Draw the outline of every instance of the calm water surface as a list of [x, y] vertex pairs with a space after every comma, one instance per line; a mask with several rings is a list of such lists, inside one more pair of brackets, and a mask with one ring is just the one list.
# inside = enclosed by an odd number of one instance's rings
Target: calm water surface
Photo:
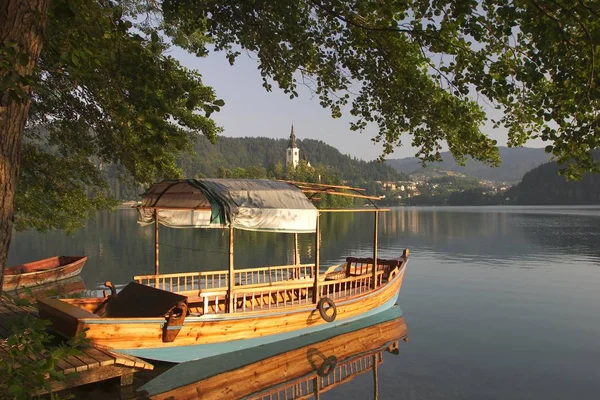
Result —
[[[400, 355], [387, 354], [379, 370], [379, 399], [599, 399], [600, 392], [600, 207], [499, 207], [449, 208], [397, 208], [380, 219], [380, 257], [398, 257], [406, 246], [412, 251], [399, 301], [409, 332], [409, 343], [400, 342]], [[9, 263], [15, 264], [59, 254], [84, 254], [90, 257], [82, 275], [88, 289], [93, 289], [106, 280], [126, 284], [133, 274], [153, 273], [153, 228], [137, 226], [135, 210], [122, 210], [98, 215], [73, 236], [54, 233], [21, 232], [12, 241]], [[161, 228], [161, 272], [227, 269], [227, 235], [217, 230], [180, 230]], [[370, 256], [372, 249], [372, 214], [328, 214], [323, 217], [323, 239], [322, 262], [324, 266], [336, 263], [348, 256]], [[236, 231], [235, 262], [238, 268], [291, 263], [292, 236]], [[364, 399], [373, 397], [373, 376], [367, 372], [321, 396], [326, 399]], [[303, 262], [312, 258], [312, 239], [308, 235], [301, 243]]]

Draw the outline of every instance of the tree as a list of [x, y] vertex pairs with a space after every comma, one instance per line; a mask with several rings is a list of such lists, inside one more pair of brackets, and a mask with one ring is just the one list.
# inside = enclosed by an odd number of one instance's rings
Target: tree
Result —
[[383, 142], [386, 154], [402, 143], [401, 133], [412, 134], [412, 145], [420, 149], [417, 154], [424, 161], [439, 160], [440, 145], [445, 142], [457, 160], [463, 162], [467, 155], [494, 165], [499, 162], [496, 142], [480, 131], [485, 118], [482, 105], [485, 101], [504, 112], [496, 124], [508, 129], [510, 146], [522, 145], [528, 138], [540, 138], [549, 142], [547, 148], [560, 162], [570, 163], [566, 172], [572, 177], [579, 177], [584, 170], [600, 170], [589, 153], [600, 144], [599, 109], [600, 98], [597, 53], [600, 40], [600, 0], [475, 0], [453, 1], [409, 0], [371, 1], [313, 0], [229, 1], [201, 0], [169, 0], [162, 3], [164, 21], [181, 45], [194, 52], [206, 52], [206, 43], [185, 39], [207, 34], [217, 50], [224, 50], [232, 64], [244, 49], [256, 55], [266, 90], [271, 90], [274, 82], [292, 98], [298, 95], [297, 84], [308, 85], [336, 118], [350, 102], [350, 112], [355, 118], [350, 129], [361, 130], [373, 122], [380, 129], [374, 140]]
[[60, 229], [74, 230], [89, 210], [106, 208], [114, 204], [106, 194], [105, 170], [107, 165], [116, 165], [140, 183], [150, 183], [161, 177], [174, 177], [180, 173], [175, 164], [176, 154], [190, 149], [196, 137], [202, 134], [214, 142], [219, 129], [209, 117], [223, 105], [211, 88], [203, 85], [198, 73], [184, 68], [166, 52], [169, 47], [164, 41], [155, 22], [144, 18], [143, 1], [33, 0], [5, 0], [0, 5], [0, 86], [2, 93], [0, 100], [0, 202], [0, 265], [5, 267], [15, 212], [17, 228]]
[[0, 293], [10, 240], [14, 213], [14, 199], [17, 179], [19, 171], [23, 132], [31, 102], [29, 96], [31, 87], [28, 78], [32, 73], [40, 54], [42, 46], [49, 0], [34, 0], [25, 2], [12, 2], [2, 5], [0, 13], [0, 66], [0, 87], [2, 91], [0, 95], [0, 251]]
[[[209, 116], [225, 104], [201, 82], [199, 74], [181, 67], [166, 51], [174, 44], [203, 57], [212, 49], [225, 52], [231, 63], [245, 50], [256, 55], [266, 91], [277, 85], [293, 99], [300, 83], [309, 87], [335, 118], [348, 109], [354, 118], [350, 129], [361, 130], [372, 123], [380, 129], [373, 139], [384, 144], [386, 155], [402, 142], [402, 134], [412, 134], [411, 144], [419, 149], [417, 154], [425, 163], [439, 159], [441, 146], [446, 143], [458, 162], [470, 157], [495, 165], [499, 160], [496, 142], [482, 133], [485, 101], [503, 113], [496, 124], [509, 130], [509, 145], [520, 145], [530, 138], [543, 138], [558, 161], [566, 163], [569, 177], [579, 177], [583, 171], [600, 169], [589, 153], [600, 144], [597, 45], [600, 38], [600, 0], [481, 0], [451, 1], [411, 0], [370, 1], [314, 0], [192, 0], [94, 0], [4, 0], [0, 5], [0, 156], [0, 213], [0, 262], [4, 269], [15, 209], [17, 227], [72, 228], [87, 210], [109, 207], [101, 166], [114, 163], [142, 183], [178, 174], [174, 155], [187, 149], [200, 133], [214, 141], [219, 130]], [[28, 129], [23, 136], [28, 111]]]

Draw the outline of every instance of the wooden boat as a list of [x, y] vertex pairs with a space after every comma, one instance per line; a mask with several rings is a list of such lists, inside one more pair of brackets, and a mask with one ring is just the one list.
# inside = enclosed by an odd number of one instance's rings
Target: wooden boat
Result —
[[328, 329], [312, 335], [305, 335], [266, 346], [260, 346], [237, 352], [179, 364], [143, 385], [138, 391], [143, 397], [155, 400], [180, 399], [290, 399], [315, 397], [370, 371], [374, 374], [374, 382], [378, 385], [378, 370], [386, 352], [398, 354], [400, 339], [407, 340], [407, 328], [399, 306], [394, 306], [386, 311], [340, 327]]
[[5, 292], [10, 296], [25, 299], [36, 299], [50, 297], [74, 295], [75, 294], [84, 292], [86, 288], [85, 284], [81, 276], [77, 275], [70, 278], [60, 280], [41, 285], [24, 288], [18, 288], [12, 291]]
[[[183, 362], [274, 342], [348, 323], [388, 309], [396, 302], [408, 259], [408, 249], [397, 259], [381, 259], [377, 257], [378, 215], [388, 209], [373, 208], [353, 210], [317, 210], [304, 193], [334, 193], [372, 199], [368, 196], [334, 191], [354, 188], [289, 183], [269, 180], [199, 180], [164, 181], [154, 185], [143, 195], [143, 202], [139, 209], [141, 223], [155, 223], [155, 274], [137, 277], [118, 293], [110, 282], [111, 294], [103, 298], [71, 299], [43, 299], [38, 302], [40, 316], [51, 320], [56, 331], [69, 338], [85, 330], [87, 339], [97, 346], [144, 358], [175, 362]], [[220, 228], [229, 230], [229, 270], [187, 273], [159, 274], [158, 223], [174, 227]], [[371, 212], [375, 215], [373, 258], [347, 258], [345, 263], [329, 267], [322, 274], [320, 262], [320, 214], [326, 212]], [[234, 229], [288, 233], [294, 234], [294, 263], [290, 265], [234, 270]], [[301, 264], [297, 245], [299, 233], [314, 233], [314, 262]]]
[[10, 291], [26, 287], [30, 287], [52, 283], [78, 275], [81, 271], [87, 259], [85, 256], [57, 256], [45, 259], [11, 267], [7, 267], [4, 274], [3, 290]]

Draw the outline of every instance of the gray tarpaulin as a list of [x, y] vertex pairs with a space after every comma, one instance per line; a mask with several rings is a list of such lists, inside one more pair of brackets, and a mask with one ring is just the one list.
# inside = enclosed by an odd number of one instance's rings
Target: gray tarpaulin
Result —
[[145, 224], [154, 222], [154, 208], [158, 211], [159, 223], [169, 227], [190, 228], [227, 228], [231, 226], [237, 229], [257, 231], [286, 232], [292, 233], [315, 232], [317, 215], [318, 211], [314, 206], [298, 188], [288, 183], [263, 179], [190, 179], [165, 181], [152, 185], [143, 195], [142, 205], [139, 209], [139, 222]]

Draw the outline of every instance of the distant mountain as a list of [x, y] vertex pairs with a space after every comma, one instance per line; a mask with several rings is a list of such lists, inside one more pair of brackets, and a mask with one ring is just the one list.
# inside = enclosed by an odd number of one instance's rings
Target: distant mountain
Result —
[[511, 199], [511, 204], [534, 205], [583, 205], [600, 204], [600, 174], [594, 174], [588, 173], [579, 181], [567, 181], [564, 176], [558, 174], [560, 167], [555, 161], [541, 165], [525, 174], [521, 182], [507, 192], [506, 196]]
[[[195, 155], [184, 154], [179, 158], [179, 163], [187, 176], [192, 177], [200, 175], [208, 177], [213, 177], [217, 176], [219, 168], [233, 169], [237, 167], [243, 168], [254, 167], [270, 168], [278, 163], [285, 165], [285, 156], [289, 141], [288, 139], [276, 139], [261, 137], [253, 137], [235, 138], [220, 136], [217, 145], [212, 145], [205, 137], [200, 137], [195, 146]], [[368, 162], [342, 154], [335, 148], [321, 141], [308, 139], [296, 141], [300, 151], [300, 158], [305, 159], [313, 165], [322, 165], [337, 173], [341, 179], [357, 183], [362, 182], [401, 180], [406, 180], [407, 176], [399, 172], [386, 164], [373, 161]]]
[[[426, 169], [438, 169], [457, 172], [465, 175], [488, 180], [493, 181], [516, 182], [520, 181], [526, 172], [550, 160], [550, 156], [540, 148], [529, 148], [523, 147], [517, 148], [499, 147], [499, 151], [502, 162], [500, 166], [495, 168], [487, 166], [481, 162], [469, 159], [464, 167], [458, 165], [454, 160], [450, 152], [446, 152], [442, 153], [443, 162], [437, 163], [428, 163]], [[423, 168], [417, 158], [413, 157], [398, 159], [391, 159], [386, 161], [387, 164], [397, 170], [409, 174], [423, 172]]]

